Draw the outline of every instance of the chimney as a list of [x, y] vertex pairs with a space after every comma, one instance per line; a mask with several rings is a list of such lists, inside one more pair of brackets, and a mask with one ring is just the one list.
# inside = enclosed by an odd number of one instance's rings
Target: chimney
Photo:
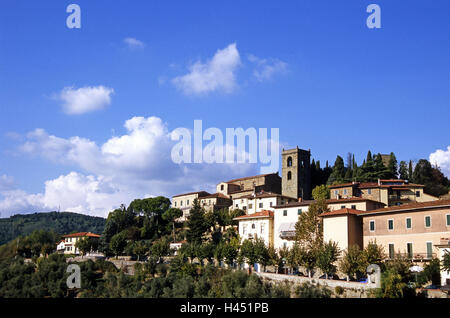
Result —
[[298, 200], [298, 202], [303, 202], [303, 201], [302, 197], [299, 197]]

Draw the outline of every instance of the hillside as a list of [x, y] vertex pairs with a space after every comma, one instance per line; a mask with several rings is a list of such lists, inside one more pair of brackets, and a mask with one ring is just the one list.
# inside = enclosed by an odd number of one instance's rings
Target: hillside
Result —
[[52, 230], [59, 234], [65, 234], [75, 232], [91, 232], [101, 234], [103, 231], [106, 221], [104, 218], [90, 216], [68, 212], [51, 212], [49, 213], [39, 213], [24, 215], [16, 215], [9, 218], [0, 219], [0, 245], [4, 244], [14, 239], [19, 236], [31, 234], [35, 230]]

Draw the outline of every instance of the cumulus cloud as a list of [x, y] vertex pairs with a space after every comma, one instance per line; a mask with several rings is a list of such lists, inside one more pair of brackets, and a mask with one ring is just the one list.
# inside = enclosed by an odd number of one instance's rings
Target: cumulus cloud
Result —
[[141, 41], [136, 39], [137, 38], [128, 37], [124, 39], [124, 43], [129, 47], [127, 48], [134, 49], [142, 48], [146, 45]]
[[450, 177], [450, 145], [449, 147], [448, 145], [447, 150], [443, 150], [439, 149], [429, 155], [429, 160], [431, 164], [436, 164], [441, 168], [443, 173], [447, 175], [446, 176]]
[[273, 58], [266, 59], [260, 58], [253, 55], [248, 56], [249, 61], [255, 64], [255, 68], [253, 72], [254, 77], [260, 82], [262, 82], [271, 79], [274, 75], [279, 74], [286, 74], [288, 69], [288, 64], [284, 62], [277, 59], [271, 59]]
[[66, 138], [54, 136], [42, 129], [37, 129], [27, 134], [27, 140], [19, 147], [23, 153], [41, 157], [60, 165], [65, 165], [82, 170], [67, 174], [46, 182], [44, 193], [31, 194], [20, 190], [0, 191], [0, 212], [5, 214], [52, 210], [71, 211], [88, 214], [106, 216], [109, 211], [136, 198], [161, 195], [170, 196], [180, 193], [200, 190], [215, 191], [215, 186], [218, 182], [245, 175], [255, 174], [259, 172], [256, 164], [205, 164], [175, 164], [171, 158], [172, 147], [177, 142], [172, 140], [172, 132], [168, 130], [167, 124], [157, 117], [134, 117], [124, 122], [125, 134], [118, 136], [114, 136], [100, 144], [91, 140], [77, 136]]
[[102, 109], [111, 104], [111, 97], [114, 92], [112, 88], [105, 87], [100, 85], [95, 87], [82, 87], [77, 89], [73, 87], [66, 87], [54, 98], [62, 102], [63, 111], [67, 114], [72, 115], [78, 115]]
[[203, 63], [199, 60], [189, 67], [189, 73], [185, 75], [174, 78], [172, 82], [176, 87], [188, 95], [202, 95], [213, 92], [220, 91], [218, 92], [231, 93], [237, 87], [236, 80], [236, 71], [241, 62], [240, 55], [236, 47], [236, 43], [232, 43], [225, 48], [217, 51], [213, 57], [213, 58]]

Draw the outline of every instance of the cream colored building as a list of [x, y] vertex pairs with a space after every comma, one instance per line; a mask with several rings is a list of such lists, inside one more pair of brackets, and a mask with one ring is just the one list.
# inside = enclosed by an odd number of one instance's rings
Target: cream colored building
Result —
[[416, 261], [425, 261], [437, 256], [438, 249], [434, 246], [440, 245], [441, 238], [450, 236], [450, 200], [441, 200], [429, 202], [415, 203], [398, 206], [392, 206], [387, 208], [364, 212], [360, 214], [363, 224], [363, 242], [366, 247], [369, 242], [373, 241], [383, 246], [387, 256], [391, 258], [397, 253], [401, 254]]
[[96, 239], [100, 238], [100, 235], [88, 232], [78, 232], [80, 233], [75, 233], [62, 236], [64, 240], [64, 254], [74, 254], [76, 255], [81, 254], [76, 246], [76, 243], [81, 240], [87, 238], [96, 238]]
[[200, 198], [200, 204], [205, 210], [205, 211], [209, 212], [218, 210], [231, 207], [232, 205], [232, 200], [226, 196], [221, 193], [217, 193], [206, 196]]
[[331, 211], [336, 210], [344, 209], [346, 208], [356, 210], [367, 211], [382, 208], [386, 205], [380, 202], [364, 198], [352, 197], [353, 198], [333, 199], [327, 200], [328, 207]]
[[182, 222], [186, 221], [189, 215], [189, 210], [193, 207], [193, 203], [195, 199], [200, 199], [202, 198], [211, 195], [207, 192], [205, 191], [200, 191], [198, 192], [193, 192], [182, 194], [176, 195], [172, 197], [172, 207], [180, 209], [183, 213], [183, 216], [176, 220], [178, 222]]
[[359, 215], [365, 211], [348, 208], [343, 208], [323, 213], [320, 215], [323, 219], [323, 238], [325, 243], [331, 241], [336, 242], [341, 252], [349, 248], [349, 246], [356, 245], [363, 249], [362, 221]]
[[255, 239], [259, 238], [263, 239], [267, 246], [273, 246], [274, 242], [273, 241], [274, 214], [273, 211], [263, 210], [265, 211], [257, 212], [252, 214], [246, 215], [241, 216], [233, 219], [239, 221], [239, 235], [242, 241], [246, 239]]

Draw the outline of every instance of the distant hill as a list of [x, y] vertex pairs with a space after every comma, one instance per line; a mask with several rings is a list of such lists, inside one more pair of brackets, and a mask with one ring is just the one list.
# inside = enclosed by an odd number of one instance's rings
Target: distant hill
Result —
[[57, 233], [62, 235], [74, 232], [90, 232], [100, 234], [102, 234], [106, 222], [105, 218], [89, 216], [70, 212], [50, 212], [48, 213], [39, 213], [23, 215], [16, 215], [9, 218], [0, 219], [0, 245], [4, 244], [14, 239], [19, 236], [28, 235], [35, 230], [52, 230]]

